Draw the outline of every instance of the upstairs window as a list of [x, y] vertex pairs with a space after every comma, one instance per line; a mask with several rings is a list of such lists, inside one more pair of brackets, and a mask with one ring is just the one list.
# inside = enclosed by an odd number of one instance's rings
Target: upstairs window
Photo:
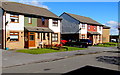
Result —
[[19, 33], [17, 32], [10, 32], [10, 41], [14, 41], [12, 42], [16, 41], [19, 41]]
[[10, 14], [10, 18], [11, 22], [15, 23], [19, 23], [19, 15]]
[[100, 32], [102, 28], [100, 25], [99, 28]]
[[82, 28], [85, 29], [85, 24], [82, 24]]
[[96, 26], [94, 26], [94, 30], [96, 30]]
[[58, 26], [58, 20], [53, 20], [53, 26]]
[[45, 18], [43, 17], [41, 17], [42, 23], [42, 25], [45, 25]]
[[90, 25], [88, 25], [88, 29], [90, 29]]
[[28, 23], [31, 24], [32, 24], [32, 17], [28, 17]]

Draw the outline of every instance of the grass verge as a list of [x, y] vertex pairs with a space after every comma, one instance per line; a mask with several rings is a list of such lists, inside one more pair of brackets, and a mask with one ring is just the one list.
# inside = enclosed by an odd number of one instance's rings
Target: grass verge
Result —
[[117, 46], [117, 43], [109, 42], [107, 43], [105, 43], [96, 45], [94, 46], [101, 47], [112, 47]]
[[85, 48], [72, 47], [68, 47], [67, 46], [68, 50], [65, 49], [57, 50], [44, 48], [40, 49], [26, 49], [20, 50], [16, 50], [16, 52], [26, 53], [31, 54], [42, 54], [49, 53], [60, 52], [69, 51], [82, 50], [87, 49]]

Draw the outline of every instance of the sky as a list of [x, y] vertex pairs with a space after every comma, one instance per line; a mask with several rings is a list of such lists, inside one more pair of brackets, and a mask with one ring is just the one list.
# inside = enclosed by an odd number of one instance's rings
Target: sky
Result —
[[[28, 4], [41, 7], [46, 8], [57, 15], [58, 16], [59, 16], [64, 12], [66, 12], [78, 15], [89, 17], [99, 22], [100, 23], [105, 25], [111, 27], [110, 34], [113, 35], [118, 35], [118, 28], [117, 30], [118, 22], [118, 3], [117, 1], [119, 0], [109, 0], [109, 3], [108, 1], [107, 3], [108, 0], [104, 0], [104, 2], [87, 2], [88, 1], [90, 0], [85, 0], [86, 2], [80, 2], [78, 1], [77, 3], [77, 0], [73, 0], [76, 2], [61, 2], [58, 0], [58, 2], [48, 2], [49, 0], [45, 2], [42, 2], [42, 0], [9, 0], [12, 1], [19, 2], [21, 3]], [[94, 1], [96, 0], [92, 0], [90, 1]], [[68, 0], [70, 1], [72, 0]]]

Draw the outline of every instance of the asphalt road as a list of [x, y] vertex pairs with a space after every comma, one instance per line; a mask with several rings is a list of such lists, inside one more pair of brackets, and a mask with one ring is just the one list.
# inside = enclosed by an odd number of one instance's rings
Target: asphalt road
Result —
[[87, 66], [87, 65], [97, 67], [103, 68], [107, 69], [114, 70], [118, 71], [118, 65], [111, 64], [103, 62], [100, 62], [96, 60], [96, 57], [101, 56], [118, 56], [118, 54], [114, 53], [106, 52], [102, 52], [104, 53], [92, 54], [84, 55], [76, 56], [65, 59], [60, 60], [51, 62], [37, 63], [30, 64], [19, 66], [7, 68], [3, 68], [3, 73], [66, 73], [71, 71], [74, 70]]

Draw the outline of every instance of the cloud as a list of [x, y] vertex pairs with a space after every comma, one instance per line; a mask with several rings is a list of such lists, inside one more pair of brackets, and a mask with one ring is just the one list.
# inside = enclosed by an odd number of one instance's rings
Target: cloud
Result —
[[31, 5], [41, 7], [48, 9], [49, 9], [48, 6], [42, 4], [44, 3], [39, 1], [41, 0], [21, 0], [18, 2]]
[[112, 25], [117, 25], [119, 23], [115, 21], [108, 21], [107, 24]]
[[118, 35], [118, 22], [116, 21], [108, 21], [108, 23], [107, 21], [105, 25], [111, 27], [110, 32], [110, 34], [114, 35]]

